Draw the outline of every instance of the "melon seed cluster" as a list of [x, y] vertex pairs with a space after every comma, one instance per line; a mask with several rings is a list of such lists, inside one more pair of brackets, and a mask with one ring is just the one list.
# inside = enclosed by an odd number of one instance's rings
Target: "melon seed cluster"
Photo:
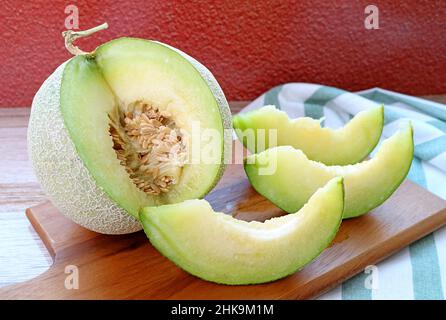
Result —
[[118, 158], [126, 170], [137, 187], [146, 193], [152, 195], [156, 195], [169, 192], [171, 186], [177, 183], [183, 167], [187, 159], [186, 146], [179, 131], [175, 126], [175, 123], [166, 114], [162, 114], [158, 109], [144, 102], [138, 101], [128, 106], [127, 110], [120, 115], [119, 125], [115, 122], [111, 121], [110, 128], [110, 134], [113, 140], [115, 150]]

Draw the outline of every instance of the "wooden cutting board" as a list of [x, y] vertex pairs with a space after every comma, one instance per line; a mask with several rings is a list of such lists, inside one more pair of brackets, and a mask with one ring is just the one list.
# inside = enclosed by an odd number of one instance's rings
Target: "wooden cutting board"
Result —
[[[47, 272], [30, 281], [0, 289], [0, 299], [32, 298], [43, 299], [302, 299], [316, 297], [363, 270], [367, 265], [374, 264], [446, 223], [446, 201], [406, 180], [389, 200], [365, 216], [344, 221], [332, 245], [315, 260], [301, 271], [281, 280], [266, 284], [245, 286], [231, 286], [219, 285], [201, 280], [182, 271], [153, 248], [143, 232], [119, 236], [108, 236], [95, 233], [78, 226], [62, 215], [48, 202], [27, 210], [27, 216], [54, 258], [54, 263]], [[282, 211], [254, 191], [247, 180], [241, 165], [230, 165], [220, 183], [207, 198], [216, 210], [234, 214], [239, 219], [261, 221], [270, 217], [282, 215]], [[65, 289], [66, 266], [78, 267], [79, 289]]]

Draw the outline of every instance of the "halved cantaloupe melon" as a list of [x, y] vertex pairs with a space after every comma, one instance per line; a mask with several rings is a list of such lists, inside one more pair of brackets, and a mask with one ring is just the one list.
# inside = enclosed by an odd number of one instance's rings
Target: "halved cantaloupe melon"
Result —
[[[120, 38], [103, 44], [91, 53], [79, 54], [63, 64], [46, 80], [34, 98], [28, 132], [29, 151], [35, 172], [43, 188], [60, 211], [82, 226], [101, 233], [118, 234], [141, 230], [138, 214], [140, 207], [178, 202], [188, 199], [201, 198], [212, 189], [223, 173], [225, 158], [230, 152], [231, 136], [223, 131], [232, 127], [230, 111], [223, 93], [216, 80], [206, 68], [183, 52], [158, 42], [131, 38]], [[210, 144], [216, 161], [190, 162], [190, 138], [193, 124], [204, 130], [212, 129], [220, 138], [204, 142]]]

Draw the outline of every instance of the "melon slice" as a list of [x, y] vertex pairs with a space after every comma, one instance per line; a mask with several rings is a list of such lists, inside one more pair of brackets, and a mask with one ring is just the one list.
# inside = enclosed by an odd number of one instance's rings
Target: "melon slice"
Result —
[[[230, 153], [231, 137], [224, 131], [231, 128], [231, 115], [224, 95], [215, 79], [207, 69], [189, 56], [169, 46], [157, 42], [131, 38], [120, 38], [102, 45], [91, 53], [77, 55], [62, 65], [47, 79], [38, 92], [33, 102], [28, 134], [30, 156], [37, 176], [47, 194], [60, 211], [82, 226], [101, 233], [116, 234], [133, 232], [141, 229], [138, 213], [141, 207], [179, 202], [187, 199], [200, 198], [207, 194], [219, 180], [224, 170], [225, 157]], [[201, 130], [212, 130], [217, 138], [201, 142], [201, 146], [213, 150], [213, 159], [204, 162], [199, 158], [191, 159], [191, 149], [194, 126]]]
[[[380, 138], [384, 123], [383, 112], [383, 106], [373, 108], [360, 112], [342, 128], [336, 129], [322, 128], [319, 121], [306, 117], [298, 118], [293, 120], [289, 118], [285, 112], [277, 109], [273, 106], [269, 105], [253, 111], [236, 115], [233, 119], [233, 124], [238, 137], [251, 152], [257, 153], [272, 147], [289, 145], [302, 151], [312, 160], [321, 162], [328, 165], [340, 165], [353, 164], [361, 161], [374, 149]], [[275, 130], [276, 140], [270, 136]]]
[[345, 203], [344, 218], [355, 217], [366, 213], [383, 203], [398, 187], [407, 175], [410, 168], [414, 150], [412, 125], [407, 124], [391, 137], [383, 142], [374, 158], [354, 165], [340, 166], [327, 166], [319, 162], [309, 160], [303, 152], [288, 146], [283, 146], [272, 148], [258, 154], [248, 156], [245, 160], [245, 171], [253, 187], [261, 194], [282, 209], [290, 213], [299, 210], [308, 200], [315, 191], [335, 176], [344, 176], [345, 194]]
[[343, 203], [343, 187], [342, 178], [334, 178], [315, 193], [304, 207], [298, 213], [270, 219], [264, 222], [248, 222], [236, 219], [223, 213], [214, 211], [206, 200], [189, 200], [182, 203], [144, 208], [141, 213], [141, 219], [145, 232], [153, 245], [163, 254], [184, 270], [196, 276], [209, 281], [225, 284], [254, 284], [272, 281], [289, 275], [302, 268], [320, 254], [330, 243], [336, 234], [342, 219]]

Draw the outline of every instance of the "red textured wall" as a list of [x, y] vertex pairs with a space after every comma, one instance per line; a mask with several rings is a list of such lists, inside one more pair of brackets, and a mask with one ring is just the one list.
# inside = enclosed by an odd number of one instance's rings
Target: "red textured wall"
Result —
[[[397, 1], [391, 0], [373, 1], [249, 1], [237, 0], [213, 1], [168, 1], [164, 0], [102, 1], [3, 1], [0, 10], [0, 88], [0, 106], [30, 106], [33, 95], [43, 81], [58, 65], [70, 56], [64, 48], [60, 32], [64, 29], [65, 5], [76, 4], [80, 11], [80, 28], [85, 29], [107, 21], [111, 27], [91, 39], [78, 42], [82, 48], [91, 50], [101, 42], [120, 36], [130, 36], [157, 39], [177, 47], [197, 58], [213, 71], [230, 100], [252, 99], [274, 85], [292, 81], [314, 82], [355, 90], [378, 86], [413, 94], [425, 94], [446, 93], [446, 1], [419, 0]], [[373, 2], [380, 10], [380, 30], [368, 30], [364, 29], [364, 8]]]

